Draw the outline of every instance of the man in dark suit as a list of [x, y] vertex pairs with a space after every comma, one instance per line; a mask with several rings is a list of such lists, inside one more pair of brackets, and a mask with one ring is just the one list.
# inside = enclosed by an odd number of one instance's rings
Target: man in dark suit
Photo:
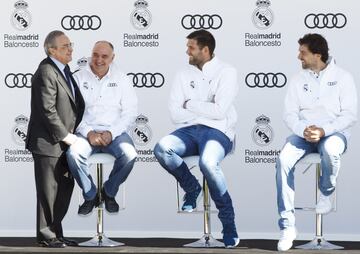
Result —
[[77, 245], [75, 241], [64, 238], [61, 223], [68, 209], [74, 185], [74, 180], [69, 172], [65, 154], [68, 146], [74, 143], [77, 138], [73, 133], [82, 118], [84, 107], [84, 101], [80, 92], [67, 64], [72, 60], [72, 44], [67, 36], [62, 31], [52, 31], [47, 36], [44, 43], [44, 47], [47, 57], [40, 64], [32, 79], [31, 98], [31, 115], [27, 133], [26, 148], [31, 151], [34, 159], [35, 178], [37, 195], [37, 241], [41, 246], [58, 248]]

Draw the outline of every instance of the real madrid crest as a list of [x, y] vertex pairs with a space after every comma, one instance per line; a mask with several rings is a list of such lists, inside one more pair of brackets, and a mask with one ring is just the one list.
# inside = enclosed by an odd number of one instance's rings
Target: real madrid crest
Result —
[[15, 123], [16, 123], [12, 131], [12, 136], [16, 144], [17, 143], [19, 145], [24, 145], [27, 135], [27, 131], [29, 119], [25, 116], [24, 115], [20, 115], [15, 118]]
[[274, 16], [270, 8], [269, 7], [271, 3], [270, 4], [270, 0], [257, 0], [255, 4], [259, 7], [254, 10], [252, 17], [253, 22], [256, 27], [260, 29], [265, 29], [269, 28], [272, 24], [273, 22]]
[[11, 18], [11, 22], [14, 27], [18, 30], [22, 31], [28, 29], [31, 23], [31, 14], [27, 11], [28, 3], [22, 0], [18, 0], [14, 5], [14, 6], [16, 9], [12, 14]]
[[86, 57], [83, 57], [81, 58], [77, 61], [78, 69], [84, 69], [82, 68], [86, 67], [87, 63], [91, 61], [91, 59]]
[[257, 125], [253, 128], [252, 133], [252, 137], [255, 143], [259, 145], [260, 146], [266, 146], [270, 144], [273, 138], [273, 131], [270, 125], [269, 126], [270, 120], [270, 118], [264, 115], [259, 115], [261, 116], [257, 117], [255, 121], [256, 121]]
[[147, 117], [141, 114], [141, 115], [138, 116], [135, 121], [135, 125], [132, 129], [131, 133], [134, 143], [138, 145], [143, 146], [145, 145], [151, 140], [152, 134], [150, 127], [147, 125], [148, 119]]
[[152, 20], [151, 13], [146, 9], [148, 5], [147, 1], [143, 0], [137, 0], [134, 4], [135, 8], [136, 9], [132, 12], [130, 17], [132, 25], [137, 29], [139, 30], [143, 30], [147, 29], [150, 25]]

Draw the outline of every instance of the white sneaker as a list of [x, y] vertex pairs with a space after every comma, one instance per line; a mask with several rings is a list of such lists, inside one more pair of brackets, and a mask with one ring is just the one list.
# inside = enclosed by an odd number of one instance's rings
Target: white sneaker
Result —
[[293, 240], [295, 240], [297, 235], [295, 227], [290, 227], [282, 230], [281, 229], [281, 234], [277, 247], [278, 251], [285, 251], [289, 250], [292, 246], [293, 244]]
[[316, 213], [321, 214], [325, 214], [329, 213], [332, 209], [331, 195], [327, 196], [326, 196], [321, 193], [320, 192], [319, 200], [316, 206]]

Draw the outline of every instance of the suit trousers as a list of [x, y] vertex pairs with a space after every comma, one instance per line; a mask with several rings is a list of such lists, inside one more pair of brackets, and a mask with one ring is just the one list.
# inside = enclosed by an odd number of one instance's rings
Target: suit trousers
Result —
[[65, 153], [58, 157], [52, 157], [36, 154], [33, 153], [35, 173], [35, 178], [37, 197], [37, 214], [36, 233], [38, 242], [57, 237], [63, 237], [62, 221], [68, 210], [74, 186], [74, 180], [68, 169], [68, 166]]

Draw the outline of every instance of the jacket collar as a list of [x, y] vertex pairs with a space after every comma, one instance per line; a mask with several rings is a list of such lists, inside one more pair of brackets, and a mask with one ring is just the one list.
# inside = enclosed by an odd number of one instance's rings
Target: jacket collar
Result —
[[[61, 71], [58, 65], [54, 62], [53, 58], [52, 58], [48, 56], [44, 61], [47, 63], [51, 64], [56, 70], [56, 72], [57, 78], [62, 87], [63, 87], [73, 102], [75, 103], [75, 99], [72, 92], [67, 84], [67, 82], [63, 72], [63, 68]], [[74, 87], [76, 84], [75, 80], [71, 77]], [[64, 66], [66, 65], [61, 64]], [[75, 87], [73, 88], [76, 89]]]

